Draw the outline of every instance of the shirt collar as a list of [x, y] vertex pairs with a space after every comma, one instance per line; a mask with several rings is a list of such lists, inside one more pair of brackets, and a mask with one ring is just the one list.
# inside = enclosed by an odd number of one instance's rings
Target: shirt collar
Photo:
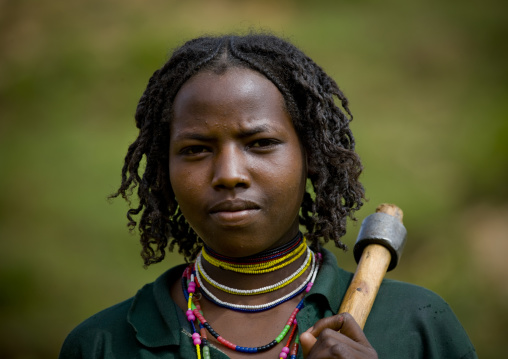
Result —
[[[314, 283], [305, 300], [306, 304], [306, 307], [319, 306], [319, 313], [330, 312], [337, 315], [341, 303], [352, 278], [352, 274], [338, 267], [337, 260], [333, 253], [323, 248], [321, 251], [323, 257], [321, 267]], [[301, 329], [305, 330], [308, 328], [303, 328]]]
[[136, 294], [128, 314], [127, 319], [136, 332], [136, 336], [140, 343], [149, 347], [157, 347], [169, 345], [179, 345], [182, 329], [191, 332], [190, 326], [186, 319], [184, 314], [172, 299], [170, 293], [170, 285], [180, 278], [186, 265], [184, 264], [175, 267], [167, 271], [158, 278], [154, 283], [146, 285]]

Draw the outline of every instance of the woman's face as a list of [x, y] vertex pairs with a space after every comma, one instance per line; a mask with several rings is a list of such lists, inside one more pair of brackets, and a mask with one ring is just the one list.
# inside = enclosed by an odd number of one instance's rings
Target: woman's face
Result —
[[175, 98], [173, 116], [170, 128], [170, 144], [169, 163], [171, 184], [181, 210], [190, 225], [209, 247], [221, 254], [234, 257], [248, 256], [286, 243], [296, 235], [299, 227], [298, 216], [305, 188], [306, 172], [304, 152], [289, 115], [285, 109], [282, 95], [273, 83], [257, 72], [243, 68], [232, 68], [221, 74], [205, 71], [198, 73], [184, 84]]

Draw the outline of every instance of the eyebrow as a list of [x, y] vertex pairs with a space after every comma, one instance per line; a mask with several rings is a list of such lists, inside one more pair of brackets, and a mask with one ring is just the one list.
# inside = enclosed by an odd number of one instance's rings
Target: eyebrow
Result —
[[[175, 140], [184, 140], [186, 139], [202, 141], [209, 141], [215, 139], [211, 136], [205, 135], [197, 132], [185, 131], [185, 130], [175, 135]], [[250, 137], [259, 133], [269, 132], [271, 128], [269, 125], [259, 125], [254, 127], [245, 129], [241, 129], [236, 136], [241, 139]]]
[[270, 130], [270, 126], [269, 126], [265, 124], [264, 125], [260, 125], [250, 128], [242, 130], [240, 132], [238, 135], [239, 138], [246, 138], [255, 135], [259, 133], [267, 132]]

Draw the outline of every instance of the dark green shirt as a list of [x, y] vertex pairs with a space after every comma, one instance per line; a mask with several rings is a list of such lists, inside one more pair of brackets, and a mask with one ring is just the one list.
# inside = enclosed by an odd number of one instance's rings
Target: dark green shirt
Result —
[[[82, 323], [72, 331], [64, 342], [59, 359], [92, 358], [116, 359], [135, 358], [145, 359], [162, 358], [196, 358], [195, 348], [190, 337], [191, 330], [190, 325], [181, 309], [175, 304], [170, 295], [170, 285], [181, 278], [185, 265], [180, 265], [169, 270], [152, 283], [144, 286], [134, 297], [98, 313]], [[384, 280], [366, 324], [364, 331], [370, 343], [377, 351], [379, 358], [448, 358], [477, 358], [474, 348], [464, 330], [449, 306], [438, 296], [430, 291], [420, 287], [392, 280]], [[305, 306], [297, 315], [299, 332], [303, 332], [321, 318], [336, 314], [353, 274], [340, 269], [333, 254], [323, 250], [324, 262], [314, 285], [305, 300]], [[210, 347], [211, 358], [228, 358], [219, 348]], [[301, 350], [297, 358], [302, 358]]]

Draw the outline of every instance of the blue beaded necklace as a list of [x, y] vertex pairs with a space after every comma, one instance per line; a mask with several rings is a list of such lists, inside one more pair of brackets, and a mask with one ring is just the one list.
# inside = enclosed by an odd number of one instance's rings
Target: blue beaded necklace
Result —
[[305, 281], [290, 293], [272, 302], [261, 305], [244, 305], [228, 303], [219, 299], [210, 292], [204, 285], [200, 278], [199, 273], [194, 266], [192, 270], [195, 274], [195, 279], [196, 285], [200, 290], [201, 294], [210, 301], [219, 306], [232, 310], [242, 312], [250, 312], [252, 313], [264, 311], [275, 307], [295, 297], [304, 291], [309, 291], [319, 267], [313, 258], [311, 270]]

